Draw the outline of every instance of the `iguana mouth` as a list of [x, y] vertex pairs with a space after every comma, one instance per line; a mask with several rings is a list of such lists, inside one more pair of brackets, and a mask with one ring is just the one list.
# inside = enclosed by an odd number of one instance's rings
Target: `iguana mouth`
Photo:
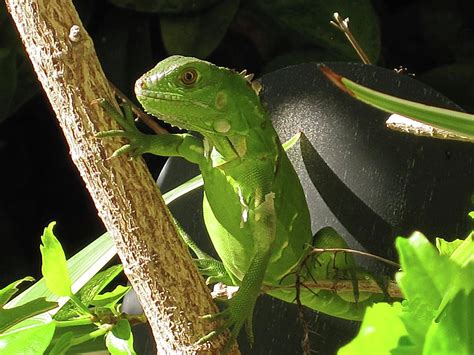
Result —
[[136, 88], [136, 92], [137, 96], [141, 96], [150, 99], [154, 99], [168, 101], [187, 101], [180, 95], [175, 93], [161, 92], [139, 88]]
[[[200, 106], [207, 109], [209, 106], [198, 101], [196, 101], [185, 99], [181, 95], [173, 93], [164, 93], [151, 90], [147, 90], [136, 88], [136, 96], [141, 103], [148, 101], [148, 102], [153, 101], [157, 102], [162, 101], [167, 102], [188, 103]], [[179, 119], [176, 115], [169, 114], [158, 109], [155, 111], [148, 110], [147, 112], [178, 128], [195, 131], [215, 134], [216, 132], [210, 128], [192, 125], [189, 121]]]
[[210, 106], [200, 101], [185, 99], [182, 95], [174, 93], [166, 92], [160, 92], [152, 90], [149, 90], [138, 87], [137, 86], [135, 91], [137, 97], [143, 97], [147, 99], [151, 99], [163, 101], [187, 102], [192, 104], [198, 106], [205, 108], [209, 108]]

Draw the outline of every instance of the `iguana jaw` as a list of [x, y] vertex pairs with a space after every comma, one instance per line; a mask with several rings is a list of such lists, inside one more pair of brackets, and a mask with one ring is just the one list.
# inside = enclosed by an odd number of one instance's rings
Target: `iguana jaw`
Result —
[[[194, 102], [177, 97], [170, 98], [171, 95], [155, 93], [151, 96], [147, 96], [147, 93], [143, 92], [141, 95], [137, 95], [139, 102], [145, 107], [147, 113], [159, 118], [173, 126], [182, 129], [194, 131], [204, 134], [217, 134], [212, 128], [212, 125], [208, 128], [200, 126], [195, 126], [188, 121], [182, 120], [175, 115], [169, 114], [160, 110], [153, 109], [164, 104], [167, 105], [173, 104], [177, 105], [182, 104], [196, 105]], [[203, 104], [201, 107], [205, 107]]]

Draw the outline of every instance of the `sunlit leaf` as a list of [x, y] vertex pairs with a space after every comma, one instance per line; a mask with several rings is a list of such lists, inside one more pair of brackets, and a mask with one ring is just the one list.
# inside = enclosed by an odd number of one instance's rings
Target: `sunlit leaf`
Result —
[[414, 342], [422, 346], [426, 332], [449, 286], [452, 281], [453, 275], [456, 271], [456, 266], [448, 257], [439, 255], [435, 247], [419, 232], [415, 232], [410, 238], [397, 238], [396, 243], [396, 247], [400, 257], [400, 262], [403, 271], [396, 274], [396, 279], [403, 293], [407, 300], [404, 304], [407, 308], [402, 317], [409, 333]]
[[182, 196], [195, 189], [201, 186], [203, 186], [203, 179], [201, 173], [193, 178], [164, 194], [163, 193], [163, 198], [166, 204], [168, 204]]
[[465, 240], [460, 243], [450, 256], [450, 259], [462, 266], [466, 266], [470, 263], [474, 262], [474, 235], [472, 232]]
[[17, 293], [18, 289], [17, 286], [23, 282], [26, 281], [34, 281], [33, 277], [28, 276], [21, 279], [13, 282], [0, 290], [0, 309], [6, 303], [7, 303], [12, 296]]
[[423, 354], [446, 354], [467, 355], [474, 354], [474, 292], [472, 291], [467, 294], [462, 289], [456, 295], [447, 305], [439, 319], [431, 324], [426, 336], [425, 346]]
[[397, 347], [400, 338], [407, 335], [406, 329], [400, 317], [403, 310], [400, 303], [395, 303], [392, 305], [385, 303], [380, 303], [368, 308], [367, 308], [364, 319], [358, 334], [350, 343], [340, 349], [338, 355], [345, 355], [360, 354], [369, 355], [390, 354], [390, 351]]
[[16, 325], [8, 330], [7, 332], [0, 334], [0, 353], [3, 354], [29, 354], [27, 355], [43, 354], [51, 341], [55, 330], [55, 325], [48, 314], [43, 314], [43, 315], [28, 319]]
[[108, 332], [106, 336], [106, 344], [108, 349], [112, 355], [129, 355], [136, 354], [133, 347], [133, 337], [130, 325], [128, 321], [122, 318], [114, 327], [111, 332]]
[[42, 258], [42, 272], [48, 288], [57, 296], [72, 296], [71, 281], [67, 267], [66, 258], [61, 245], [54, 235], [53, 230], [55, 222], [51, 222], [48, 227], [44, 229], [44, 233], [41, 237], [42, 244], [40, 247]]
[[[73, 291], [76, 292], [88, 281], [104, 267], [116, 253], [116, 251], [112, 240], [108, 233], [105, 233], [68, 260], [68, 267], [73, 285]], [[48, 299], [57, 299], [57, 297], [51, 297], [51, 291], [49, 291], [43, 278], [9, 302], [7, 306], [12, 307], [16, 305], [20, 305], [40, 297], [48, 297]]]
[[106, 307], [113, 308], [117, 302], [124, 297], [126, 293], [130, 291], [131, 287], [127, 286], [118, 285], [113, 291], [98, 295], [90, 302], [95, 306]]
[[441, 238], [436, 238], [436, 247], [441, 255], [445, 255], [449, 257], [463, 242], [463, 240], [457, 239], [453, 241], [447, 241]]
[[57, 303], [55, 302], [46, 301], [45, 298], [38, 298], [27, 303], [16, 307], [10, 308], [4, 308], [0, 309], [0, 332], [3, 332], [9, 328], [27, 319], [32, 317], [43, 313], [57, 307]]
[[[76, 295], [77, 298], [83, 305], [88, 306], [95, 297], [121, 272], [123, 268], [121, 264], [115, 265], [103, 271], [98, 273], [87, 282]], [[62, 307], [54, 317], [55, 320], [66, 320], [77, 314], [77, 307], [75, 303], [70, 300]]]

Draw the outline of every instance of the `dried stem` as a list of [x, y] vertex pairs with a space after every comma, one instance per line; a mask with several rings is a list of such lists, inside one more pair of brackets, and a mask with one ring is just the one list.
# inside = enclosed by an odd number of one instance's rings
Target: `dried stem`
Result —
[[342, 32], [343, 32], [346, 37], [353, 47], [361, 59], [364, 64], [372, 64], [370, 60], [367, 55], [363, 49], [359, 44], [349, 28], [349, 18], [342, 19], [342, 17], [336, 11], [333, 15], [335, 21], [330, 21], [330, 23]]

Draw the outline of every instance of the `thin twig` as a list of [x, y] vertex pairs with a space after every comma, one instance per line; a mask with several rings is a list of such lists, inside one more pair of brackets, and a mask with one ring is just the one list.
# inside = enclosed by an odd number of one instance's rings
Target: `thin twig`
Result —
[[[348, 293], [353, 292], [353, 280], [342, 280], [326, 279], [322, 280], [318, 279], [317, 282], [300, 282], [300, 285], [310, 290], [330, 290], [339, 293]], [[372, 280], [357, 280], [360, 292], [375, 293], [385, 293], [376, 282]], [[402, 299], [404, 297], [396, 282], [390, 281], [386, 291], [391, 298]], [[266, 292], [284, 289], [292, 289], [297, 287], [296, 283], [291, 285], [277, 286], [263, 286], [262, 292]]]
[[333, 15], [335, 21], [330, 21], [331, 24], [344, 33], [344, 34], [363, 62], [365, 64], [372, 64], [370, 60], [367, 55], [359, 44], [349, 28], [349, 18], [341, 19], [343, 18], [336, 11]]
[[119, 89], [109, 80], [109, 83], [117, 97], [118, 97], [124, 102], [128, 104], [131, 108], [134, 114], [140, 119], [151, 129], [157, 134], [163, 134], [170, 133], [166, 129], [162, 127], [151, 117], [144, 112], [137, 106]]
[[295, 302], [297, 303], [298, 319], [302, 326], [303, 330], [303, 338], [301, 343], [304, 355], [309, 355], [311, 352], [311, 347], [309, 334], [310, 334], [309, 326], [304, 314], [304, 308], [301, 302], [300, 295], [300, 289], [301, 285], [305, 285], [301, 281], [302, 268], [307, 260], [306, 257], [304, 262], [300, 264], [296, 273], [296, 284], [295, 282], [296, 290]]
[[397, 263], [392, 261], [381, 257], [376, 255], [361, 251], [347, 248], [313, 248], [309, 253], [307, 257], [308, 257], [315, 254], [320, 254], [326, 252], [332, 252], [336, 253], [341, 252], [350, 253], [364, 256], [378, 260], [384, 263], [388, 264], [397, 268], [398, 268], [402, 267]]

